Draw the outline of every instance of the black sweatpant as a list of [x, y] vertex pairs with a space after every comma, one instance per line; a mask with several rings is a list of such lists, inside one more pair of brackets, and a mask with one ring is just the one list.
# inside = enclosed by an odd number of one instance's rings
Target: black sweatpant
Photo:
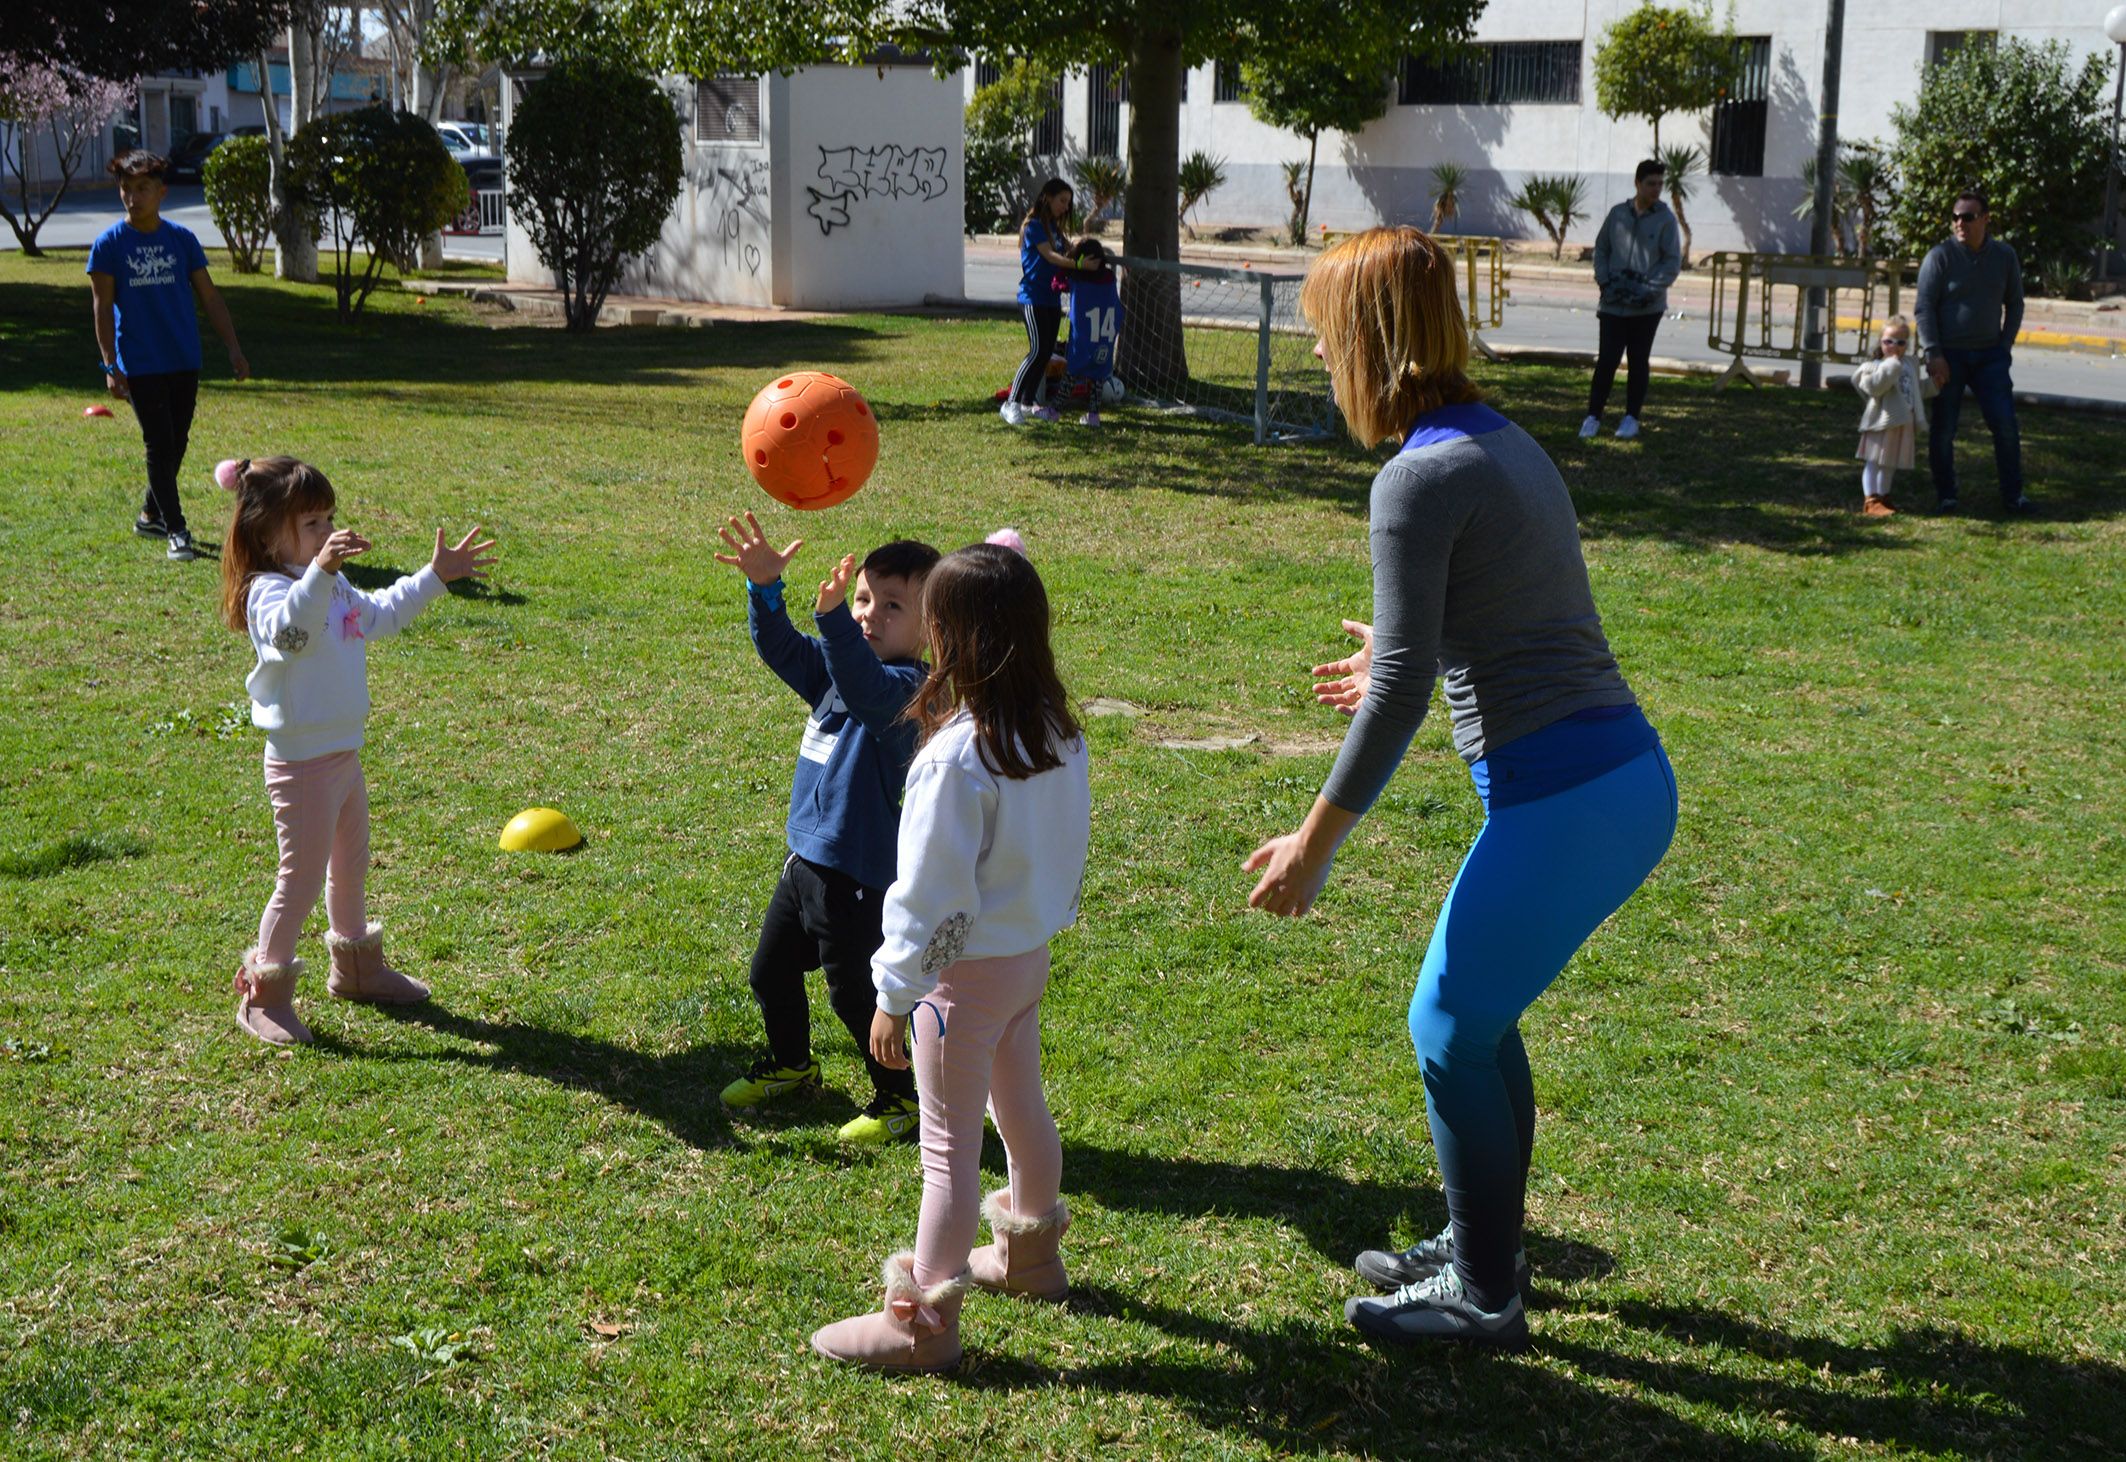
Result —
[[1620, 358], [1628, 358], [1626, 414], [1636, 418], [1643, 408], [1648, 388], [1651, 350], [1662, 316], [1658, 313], [1635, 316], [1598, 315], [1599, 332], [1598, 351], [1587, 412], [1589, 416], [1600, 417], [1611, 391]]
[[1010, 399], [1024, 406], [1033, 406], [1060, 331], [1062, 311], [1059, 306], [1022, 306], [1029, 340], [1029, 352], [1014, 377]]
[[804, 978], [813, 969], [824, 969], [830, 1005], [855, 1040], [877, 1093], [914, 1100], [913, 1069], [896, 1071], [881, 1066], [869, 1055], [869, 1033], [876, 1006], [870, 961], [882, 943], [883, 891], [865, 886], [846, 874], [792, 854], [788, 856], [766, 912], [750, 972], [750, 985], [762, 1013], [771, 1052], [779, 1067], [800, 1067], [810, 1060], [810, 1013]]
[[178, 480], [197, 403], [199, 376], [198, 371], [127, 376], [128, 395], [145, 444], [148, 487], [141, 511], [143, 516], [159, 522], [173, 532], [188, 531], [179, 496]]

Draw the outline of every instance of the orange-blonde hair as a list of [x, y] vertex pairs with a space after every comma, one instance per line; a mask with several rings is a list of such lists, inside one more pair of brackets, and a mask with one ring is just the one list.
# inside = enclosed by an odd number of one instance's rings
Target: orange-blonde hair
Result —
[[250, 583], [258, 574], [282, 570], [277, 551], [286, 526], [301, 513], [334, 509], [336, 501], [333, 488], [323, 472], [293, 457], [282, 456], [223, 464], [233, 481], [223, 483], [235, 499], [221, 554], [223, 620], [230, 629], [242, 632], [247, 629], [247, 600]]
[[1367, 229], [1331, 247], [1310, 269], [1300, 292], [1299, 309], [1320, 339], [1334, 394], [1352, 435], [1365, 447], [1405, 433], [1418, 416], [1442, 406], [1480, 401], [1481, 393], [1467, 376], [1468, 336], [1457, 292], [1454, 259], [1433, 238], [1413, 226]]

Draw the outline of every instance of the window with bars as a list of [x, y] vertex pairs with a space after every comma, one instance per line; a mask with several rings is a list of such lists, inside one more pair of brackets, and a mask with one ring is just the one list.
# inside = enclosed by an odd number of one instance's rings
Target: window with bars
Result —
[[1477, 45], [1445, 61], [1405, 56], [1398, 83], [1399, 105], [1469, 105], [1578, 104], [1581, 98], [1581, 40], [1488, 43]]
[[[1034, 155], [1061, 155], [1065, 149], [1063, 119], [1064, 83], [1059, 76], [1051, 83], [1049, 104], [1043, 115], [1035, 124], [1029, 139], [1029, 150]], [[977, 59], [974, 77], [977, 89], [995, 84], [1002, 76], [1000, 63], [991, 60]]]
[[1001, 68], [996, 62], [984, 59], [977, 61], [975, 69], [975, 86], [977, 90], [996, 84], [1001, 78]]
[[1089, 69], [1087, 76], [1087, 154], [1106, 158], [1119, 156], [1121, 140], [1120, 110], [1123, 90], [1112, 67], [1105, 65], [1095, 65]]
[[1997, 39], [1997, 32], [1986, 30], [1965, 30], [1961, 31], [1933, 31], [1928, 33], [1927, 64], [1929, 69], [1940, 64], [1966, 45], [1994, 46]]
[[1710, 172], [1735, 176], [1763, 176], [1767, 130], [1771, 47], [1770, 37], [1738, 37], [1736, 41], [1737, 77], [1733, 93], [1714, 105], [1708, 167]]
[[1213, 103], [1245, 102], [1250, 94], [1241, 75], [1239, 64], [1235, 62], [1220, 61], [1215, 64], [1214, 74]]
[[694, 139], [697, 143], [759, 143], [761, 139], [761, 86], [759, 77], [728, 73], [697, 81], [695, 98]]

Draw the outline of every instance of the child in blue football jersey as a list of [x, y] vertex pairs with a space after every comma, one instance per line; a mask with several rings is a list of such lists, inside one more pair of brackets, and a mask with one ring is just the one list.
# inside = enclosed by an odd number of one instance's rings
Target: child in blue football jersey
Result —
[[86, 269], [92, 288], [96, 337], [109, 392], [115, 399], [130, 402], [143, 436], [148, 478], [147, 496], [133, 527], [142, 536], [167, 538], [167, 558], [185, 562], [197, 557], [179, 498], [178, 479], [196, 406], [202, 359], [194, 297], [225, 347], [236, 380], [251, 374], [222, 296], [211, 280], [204, 251], [193, 232], [160, 216], [168, 161], [156, 154], [133, 149], [108, 163], [128, 215], [93, 241]]
[[921, 601], [924, 582], [940, 554], [928, 544], [901, 539], [875, 549], [859, 564], [846, 555], [818, 590], [812, 612], [819, 638], [798, 632], [784, 606], [783, 572], [803, 540], [776, 551], [750, 512], [718, 532], [732, 552], [713, 555], [746, 576], [749, 631], [761, 660], [811, 707], [800, 745], [786, 828], [787, 855], [767, 910], [749, 976], [762, 1015], [770, 1052], [720, 1093], [725, 1105], [744, 1108], [820, 1086], [820, 1068], [810, 1050], [810, 1015], [803, 983], [810, 970], [823, 969], [831, 1006], [863, 1052], [875, 1093], [865, 1111], [839, 1131], [843, 1142], [866, 1144], [916, 1140], [920, 1128], [913, 1073], [883, 1066], [868, 1052], [875, 999], [870, 963], [882, 942], [885, 893], [895, 880], [901, 794], [915, 749], [916, 729], [902, 714], [925, 679]]
[[1067, 343], [1065, 394], [1081, 383], [1088, 389], [1088, 409], [1081, 424], [1093, 428], [1100, 427], [1099, 408], [1103, 389], [1112, 376], [1122, 311], [1116, 277], [1099, 238], [1086, 237], [1072, 247], [1074, 270], [1068, 277], [1070, 332]]

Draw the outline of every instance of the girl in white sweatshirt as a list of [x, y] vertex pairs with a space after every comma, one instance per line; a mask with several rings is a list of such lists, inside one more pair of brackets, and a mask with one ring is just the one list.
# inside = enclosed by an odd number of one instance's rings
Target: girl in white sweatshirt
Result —
[[1890, 498], [1895, 472], [1915, 466], [1917, 438], [1928, 427], [1924, 399], [1937, 394], [1937, 387], [1912, 359], [1912, 325], [1906, 317], [1897, 314], [1886, 321], [1874, 357], [1854, 371], [1853, 384], [1867, 402], [1860, 425], [1861, 437], [1856, 457], [1863, 462], [1863, 514], [1872, 517], [1890, 516], [1896, 512]]
[[221, 461], [214, 478], [236, 498], [223, 549], [223, 618], [232, 630], [248, 630], [258, 660], [247, 680], [253, 723], [266, 732], [264, 771], [279, 847], [278, 883], [260, 922], [257, 944], [243, 956], [236, 978], [238, 1025], [259, 1039], [274, 1044], [309, 1043], [313, 1037], [293, 1008], [293, 996], [304, 966], [294, 953], [303, 923], [323, 890], [328, 913], [329, 993], [339, 998], [391, 1005], [427, 999], [428, 987], [385, 965], [381, 926], [366, 921], [363, 881], [368, 861], [368, 805], [359, 756], [369, 704], [366, 682], [366, 642], [398, 632], [453, 579], [485, 577], [494, 543], [477, 541], [477, 528], [452, 548], [438, 529], [432, 562], [376, 596], [357, 590], [340, 571], [342, 563], [372, 546], [360, 533], [334, 528], [335, 494], [322, 471], [290, 457]]
[[[872, 1054], [888, 1068], [914, 1064], [919, 1090], [924, 1188], [915, 1248], [886, 1259], [884, 1308], [825, 1327], [811, 1337], [815, 1350], [832, 1359], [892, 1370], [945, 1371], [960, 1362], [959, 1313], [966, 1285], [1053, 1302], [1068, 1294], [1058, 1245], [1068, 1218], [1060, 1196], [1061, 1146], [1039, 1080], [1039, 1006], [1049, 975], [1048, 941], [1076, 919], [1089, 839], [1090, 797], [1085, 743], [1053, 664], [1047, 598], [1039, 576], [1021, 552], [992, 542], [952, 552], [931, 569], [923, 598], [932, 669], [907, 712], [923, 738], [908, 774], [898, 836], [898, 876], [885, 898], [883, 943], [872, 964], [878, 1006], [871, 1032]], [[980, 1164], [985, 1101], [1008, 1153], [1009, 1187], [980, 1200]], [[970, 1255], [980, 1217], [987, 1211], [995, 1243]]]

